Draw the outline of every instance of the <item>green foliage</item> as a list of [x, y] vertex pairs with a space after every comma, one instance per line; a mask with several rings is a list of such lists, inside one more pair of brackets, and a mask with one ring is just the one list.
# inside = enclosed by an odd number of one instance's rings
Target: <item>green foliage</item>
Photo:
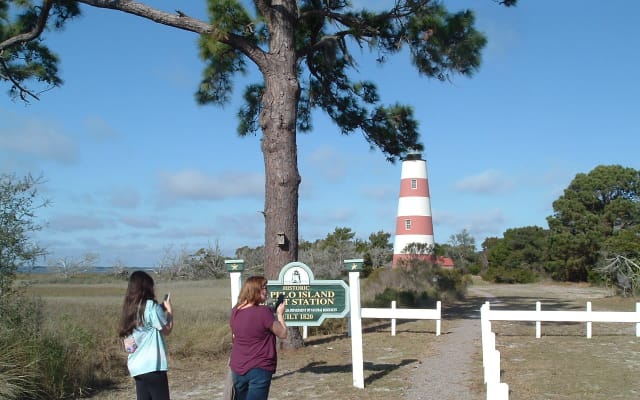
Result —
[[465, 228], [460, 233], [454, 234], [450, 236], [449, 242], [449, 246], [441, 246], [440, 251], [443, 251], [445, 256], [452, 258], [457, 268], [465, 272], [468, 272], [468, 268], [470, 264], [478, 262], [478, 255], [476, 251], [476, 247], [475, 240]]
[[[288, 54], [282, 54], [282, 59], [292, 60], [296, 75], [305, 78], [300, 80], [300, 94], [297, 100], [297, 129], [309, 132], [312, 128], [311, 116], [313, 109], [321, 109], [329, 115], [346, 135], [361, 130], [372, 148], [379, 148], [392, 162], [409, 148], [420, 150], [422, 146], [418, 141], [418, 127], [411, 107], [399, 104], [382, 105], [375, 84], [368, 81], [353, 80], [351, 74], [357, 72], [357, 63], [350, 49], [367, 47], [378, 55], [378, 61], [382, 64], [392, 55], [408, 49], [413, 63], [422, 75], [445, 81], [453, 74], [471, 75], [480, 65], [480, 52], [487, 42], [484, 36], [474, 28], [475, 19], [470, 10], [450, 14], [441, 3], [428, 0], [407, 0], [398, 2], [383, 11], [355, 10], [346, 2], [299, 1], [296, 19], [276, 18], [270, 5], [260, 4], [253, 14], [238, 0], [209, 0], [209, 21], [216, 30], [200, 39], [200, 56], [207, 63], [196, 98], [200, 104], [212, 103], [222, 106], [230, 101], [234, 74], [247, 72], [247, 59], [256, 63], [263, 74], [268, 74], [262, 59], [258, 60], [258, 50], [270, 46], [272, 37], [285, 38], [292, 34], [295, 45]], [[253, 83], [246, 88], [243, 96], [245, 103], [238, 113], [240, 120], [238, 131], [241, 136], [259, 132], [259, 113], [263, 111], [261, 100], [264, 89], [263, 83]]]
[[458, 298], [462, 297], [466, 291], [467, 286], [471, 283], [470, 276], [464, 275], [462, 271], [458, 269], [449, 269], [437, 268], [435, 271], [435, 283], [438, 293], [441, 293]]
[[481, 275], [484, 280], [499, 283], [508, 283], [512, 284], [517, 283], [531, 283], [536, 282], [539, 278], [537, 274], [531, 270], [523, 268], [513, 268], [498, 267], [494, 268], [490, 268], [483, 273]]
[[[343, 263], [345, 259], [362, 257], [364, 260], [362, 277], [366, 277], [375, 269], [390, 266], [393, 254], [393, 246], [390, 242], [391, 233], [379, 231], [369, 235], [369, 240], [355, 239], [355, 232], [346, 227], [338, 227], [331, 233], [327, 234], [325, 238], [311, 242], [302, 240], [299, 244], [299, 256], [298, 261], [305, 263], [313, 270], [316, 279], [334, 279], [339, 278], [344, 274]], [[244, 246], [235, 250], [235, 258], [245, 260], [245, 269], [258, 273], [263, 273], [264, 255], [264, 245], [253, 248]]]
[[30, 348], [31, 344], [28, 338], [15, 337], [10, 339], [0, 335], [0, 398], [8, 400], [35, 399], [43, 398], [38, 385], [38, 373], [37, 366], [31, 357], [33, 350]]
[[407, 308], [416, 308], [425, 307], [433, 302], [428, 293], [424, 291], [419, 293], [412, 290], [400, 290], [393, 288], [386, 288], [383, 292], [376, 295], [370, 306], [377, 307], [388, 308], [392, 301], [396, 301], [396, 306]]
[[[0, 0], [0, 82], [9, 82], [9, 93], [12, 98], [19, 98], [27, 103], [29, 98], [38, 99], [38, 93], [28, 90], [25, 85], [28, 81], [45, 85], [44, 90], [61, 85], [62, 81], [58, 75], [58, 57], [39, 40], [32, 40], [44, 30], [44, 24], [48, 21], [40, 17], [41, 11], [49, 16], [49, 29], [59, 30], [67, 20], [80, 14], [80, 10], [77, 2], [68, 0], [41, 3], [27, 0], [19, 1]], [[18, 35], [29, 35], [29, 38]]]
[[393, 245], [390, 240], [391, 234], [383, 231], [379, 231], [369, 235], [369, 241], [356, 240], [356, 252], [359, 254], [364, 254], [363, 277], [367, 277], [375, 268], [387, 267], [391, 265], [393, 254]]
[[10, 399], [59, 399], [74, 398], [84, 394], [96, 383], [96, 343], [93, 335], [68, 317], [61, 317], [52, 330], [44, 323], [44, 304], [37, 299], [25, 296], [22, 292], [14, 292], [9, 299], [5, 297], [1, 306], [0, 339], [0, 381], [6, 384], [0, 391], [0, 397]]
[[[405, 263], [401, 268], [382, 268], [374, 270], [370, 276], [362, 282], [362, 300], [364, 304], [388, 307], [391, 300], [406, 302], [408, 306], [422, 307], [435, 305], [436, 300], [450, 298], [462, 298], [470, 281], [461, 271], [457, 270], [444, 269], [424, 261], [414, 260], [409, 263]], [[380, 305], [385, 301], [387, 305]]]
[[38, 198], [37, 187], [39, 180], [34, 178], [29, 175], [19, 180], [15, 176], [3, 174], [0, 177], [0, 300], [4, 297], [10, 295], [16, 272], [20, 266], [32, 265], [37, 258], [45, 254], [44, 250], [31, 242], [31, 234], [42, 227], [34, 222], [36, 209], [48, 205], [47, 201], [40, 202]]
[[511, 283], [520, 283], [533, 282], [545, 273], [545, 266], [548, 259], [548, 242], [549, 232], [537, 226], [509, 229], [505, 231], [502, 238], [489, 238], [483, 244], [483, 250], [487, 260], [487, 269], [482, 275], [484, 279], [496, 282]]
[[468, 272], [473, 275], [478, 275], [482, 271], [482, 267], [481, 264], [477, 263], [472, 263], [474, 264], [469, 264], [467, 267]]
[[235, 250], [235, 259], [240, 259], [244, 260], [245, 270], [250, 271], [256, 274], [264, 274], [264, 246], [258, 246], [254, 248], [251, 248], [247, 246], [244, 246]]
[[554, 214], [547, 218], [550, 230], [550, 256], [553, 276], [557, 279], [573, 281], [587, 281], [591, 275], [591, 271], [601, 260], [602, 254], [628, 252], [632, 254], [638, 250], [637, 241], [640, 223], [640, 171], [615, 165], [597, 167], [587, 174], [577, 174], [563, 194], [553, 204]]

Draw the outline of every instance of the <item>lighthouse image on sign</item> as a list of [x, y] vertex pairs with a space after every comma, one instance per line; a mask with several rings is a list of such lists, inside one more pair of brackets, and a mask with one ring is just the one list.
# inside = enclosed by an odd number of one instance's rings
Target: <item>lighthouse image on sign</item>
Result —
[[[401, 180], [396, 222], [396, 230], [393, 259], [393, 268], [397, 267], [399, 262], [404, 259], [422, 259], [434, 262], [435, 258], [433, 253], [434, 239], [426, 161], [422, 159], [422, 154], [418, 152], [410, 152], [402, 162], [401, 173]], [[406, 249], [409, 244], [419, 244], [411, 249]]]

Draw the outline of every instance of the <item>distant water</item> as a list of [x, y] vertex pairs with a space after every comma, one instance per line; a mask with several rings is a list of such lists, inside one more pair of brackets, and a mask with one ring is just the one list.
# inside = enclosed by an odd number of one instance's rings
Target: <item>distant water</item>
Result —
[[[22, 267], [18, 269], [17, 273], [43, 274], [53, 274], [61, 272], [57, 267], [41, 266], [35, 266], [33, 267]], [[113, 273], [113, 267], [96, 267], [80, 271], [80, 273], [95, 274], [109, 274]], [[123, 268], [130, 273], [139, 270], [152, 271], [152, 268], [141, 268], [135, 267], [137, 268]]]

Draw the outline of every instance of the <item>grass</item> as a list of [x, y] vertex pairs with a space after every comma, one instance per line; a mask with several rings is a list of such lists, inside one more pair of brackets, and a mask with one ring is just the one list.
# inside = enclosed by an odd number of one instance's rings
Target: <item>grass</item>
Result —
[[[424, 348], [416, 349], [415, 342], [429, 337], [434, 338], [435, 323], [422, 321], [399, 323], [397, 337], [390, 337], [389, 322], [366, 323], [364, 340], [365, 378], [366, 392], [353, 388], [351, 369], [351, 341], [346, 332], [346, 325], [339, 320], [326, 320], [336, 334], [327, 334], [323, 329], [311, 328], [306, 348], [294, 351], [280, 351], [278, 374], [273, 383], [272, 399], [300, 399], [297, 388], [308, 388], [308, 398], [314, 397], [316, 384], [327, 384], [316, 396], [333, 393], [338, 398], [363, 398], [378, 399], [399, 398], [407, 384], [407, 375], [431, 347], [426, 340]], [[164, 292], [170, 292], [175, 314], [175, 328], [167, 340], [170, 356], [170, 371], [169, 376], [173, 398], [209, 398], [221, 395], [230, 345], [230, 332], [228, 324], [228, 313], [231, 306], [229, 279], [205, 281], [156, 281], [156, 296], [161, 297]], [[132, 397], [134, 388], [126, 370], [126, 355], [121, 349], [116, 333], [121, 304], [126, 287], [126, 281], [111, 280], [107, 282], [89, 283], [84, 279], [65, 283], [57, 281], [31, 281], [29, 293], [40, 297], [45, 305], [45, 325], [64, 332], [64, 326], [75, 326], [88, 332], [97, 340], [94, 370], [100, 370], [101, 385], [91, 389], [92, 398], [106, 400]]]
[[[535, 323], [493, 322], [501, 355], [502, 381], [509, 383], [511, 400], [554, 399], [614, 399], [637, 398], [640, 390], [636, 376], [640, 370], [640, 354], [633, 324], [593, 324], [593, 338], [586, 339], [586, 324], [542, 323], [542, 339], [535, 339]], [[392, 338], [388, 321], [365, 320], [363, 341], [365, 389], [355, 389], [352, 384], [351, 341], [337, 320], [328, 320], [339, 328], [332, 335], [321, 329], [311, 329], [304, 348], [293, 351], [280, 351], [278, 371], [272, 385], [271, 400], [327, 398], [379, 400], [404, 397], [418, 363], [434, 354], [444, 336], [436, 337], [434, 321], [398, 321], [396, 336]], [[228, 313], [231, 306], [229, 279], [204, 281], [156, 281], [156, 296], [170, 291], [175, 313], [175, 329], [168, 339], [170, 358], [169, 380], [173, 399], [220, 399], [222, 395], [230, 344]], [[33, 280], [28, 292], [41, 297], [45, 305], [45, 323], [47, 328], [80, 340], [93, 340], [92, 369], [99, 376], [88, 393], [94, 400], [112, 400], [135, 397], [134, 385], [126, 370], [126, 354], [122, 351], [116, 332], [126, 282], [113, 279], [96, 283], [84, 279], [67, 283]], [[635, 310], [635, 300], [608, 296], [605, 292], [582, 285], [535, 284], [531, 285], [493, 285], [475, 281], [474, 286], [499, 298], [504, 308], [535, 309], [535, 300], [541, 300], [543, 309], [585, 309], [587, 301], [592, 301], [594, 310]], [[479, 351], [473, 357], [475, 374], [473, 378], [474, 398], [484, 398]], [[482, 300], [476, 297], [456, 304], [459, 310], [477, 312]], [[463, 313], [452, 312], [446, 318], [461, 318]], [[456, 309], [444, 301], [443, 310]]]
[[[187, 357], [193, 354], [206, 355], [225, 353], [230, 346], [230, 341], [224, 338], [229, 335], [228, 316], [230, 305], [228, 280], [206, 280], [202, 281], [157, 281], [155, 289], [157, 298], [161, 298], [164, 293], [170, 292], [174, 313], [175, 326], [173, 332], [167, 340], [175, 357]], [[32, 284], [29, 288], [29, 293], [40, 297], [44, 302], [46, 315], [51, 316], [46, 320], [53, 329], [62, 322], [70, 321], [93, 332], [95, 336], [101, 339], [108, 352], [118, 352], [120, 345], [117, 335], [118, 326], [123, 299], [127, 282], [114, 280], [108, 283], [89, 284], [85, 283], [52, 283]]]

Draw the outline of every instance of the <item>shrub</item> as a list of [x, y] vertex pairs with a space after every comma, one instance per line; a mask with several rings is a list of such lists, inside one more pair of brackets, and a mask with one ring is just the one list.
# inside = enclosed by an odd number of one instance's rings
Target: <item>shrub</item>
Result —
[[497, 268], [489, 268], [482, 276], [483, 279], [489, 281], [497, 283], [532, 283], [538, 281], [538, 276], [534, 271], [523, 268], [508, 268], [501, 267]]
[[16, 335], [11, 335], [5, 330], [0, 336], [0, 398], [8, 400], [29, 399], [35, 399], [44, 398], [43, 394], [40, 390], [38, 382], [39, 373], [36, 362], [32, 359], [33, 349], [30, 347], [34, 344], [28, 339], [22, 339]]
[[476, 263], [471, 263], [473, 264], [469, 264], [467, 268], [469, 273], [473, 275], [479, 275], [482, 269], [482, 267], [480, 264]]
[[10, 296], [5, 296], [0, 304], [2, 316], [0, 323], [0, 398], [13, 399], [65, 399], [87, 394], [97, 381], [96, 375], [98, 359], [95, 336], [70, 318], [65, 316], [54, 319], [55, 324], [51, 325], [44, 324], [44, 303], [36, 298], [25, 296], [23, 290], [17, 290]]
[[362, 283], [362, 300], [363, 304], [379, 307], [389, 307], [391, 301], [395, 300], [398, 306], [407, 307], [429, 307], [434, 305], [436, 301], [447, 297], [458, 298], [462, 297], [470, 280], [458, 270], [443, 269], [425, 262], [417, 262], [410, 265], [395, 269], [383, 268], [377, 269]]

